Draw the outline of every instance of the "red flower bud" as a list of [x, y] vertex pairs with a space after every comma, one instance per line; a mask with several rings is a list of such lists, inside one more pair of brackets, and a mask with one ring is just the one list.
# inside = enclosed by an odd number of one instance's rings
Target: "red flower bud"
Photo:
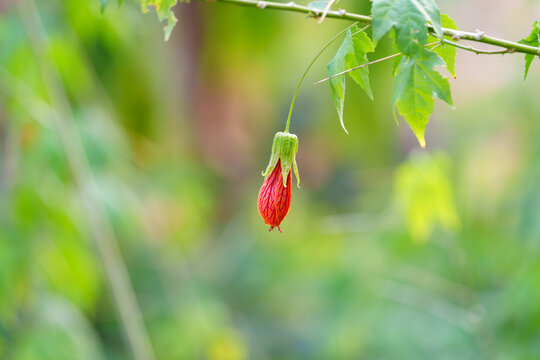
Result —
[[292, 185], [292, 171], [296, 176], [298, 186], [300, 181], [295, 157], [298, 149], [298, 139], [296, 135], [285, 132], [279, 132], [275, 135], [272, 147], [272, 152], [269, 164], [263, 174], [265, 180], [260, 190], [258, 201], [258, 208], [261, 215], [267, 225], [270, 225], [270, 232], [276, 225], [281, 233], [279, 225], [287, 214], [290, 206]]
[[258, 208], [260, 213], [266, 224], [270, 226], [269, 232], [276, 226], [281, 233], [280, 224], [289, 211], [292, 191], [292, 173], [290, 170], [287, 176], [287, 186], [284, 186], [282, 178], [282, 169], [280, 160], [279, 159], [272, 172], [265, 180], [260, 190], [258, 198]]

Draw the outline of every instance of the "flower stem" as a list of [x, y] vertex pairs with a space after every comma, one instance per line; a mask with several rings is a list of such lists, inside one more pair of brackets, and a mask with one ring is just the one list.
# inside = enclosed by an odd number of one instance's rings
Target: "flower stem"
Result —
[[[306, 69], [301, 78], [298, 84], [295, 92], [293, 96], [288, 116], [286, 124], [285, 133], [289, 133], [289, 129], [292, 112], [299, 89], [302, 83], [308, 72], [312, 66], [319, 57], [338, 37], [357, 24], [359, 23], [357, 21], [346, 28], [333, 37], [316, 55], [312, 60]], [[366, 25], [361, 31], [367, 28], [370, 25]]]

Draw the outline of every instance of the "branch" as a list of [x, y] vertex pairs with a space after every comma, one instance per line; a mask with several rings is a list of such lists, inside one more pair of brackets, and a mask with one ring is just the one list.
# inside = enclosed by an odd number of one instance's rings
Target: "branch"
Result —
[[[443, 34], [452, 37], [453, 40], [458, 41], [462, 39], [493, 45], [505, 48], [507, 51], [497, 51], [481, 50], [466, 46], [461, 45], [451, 41], [445, 40], [445, 43], [466, 50], [472, 51], [478, 54], [494, 54], [515, 53], [515, 52], [535, 55], [540, 56], [540, 47], [534, 47], [510, 41], [489, 36], [485, 34], [486, 33], [477, 29], [475, 33], [471, 32], [442, 28]], [[434, 32], [431, 27], [427, 27], [430, 32]]]
[[513, 49], [506, 48], [503, 50], [484, 50], [475, 48], [471, 46], [460, 44], [446, 39], [445, 38], [444, 43], [467, 51], [473, 52], [477, 54], [487, 54], [491, 55], [496, 54], [501, 54], [512, 53], [517, 52]]
[[[247, 0], [193, 0], [196, 1], [229, 3], [239, 5], [241, 6], [256, 7], [260, 9], [272, 9], [304, 13], [316, 18], [318, 18], [323, 15], [323, 10], [300, 5], [293, 2], [283, 3], [269, 1]], [[327, 18], [335, 18], [354, 21], [357, 21], [365, 23], [371, 23], [371, 17], [347, 12], [344, 10], [329, 10], [326, 15]]]
[[[462, 40], [466, 40], [493, 45], [505, 48], [505, 51], [491, 51], [479, 50], [449, 41], [444, 41], [447, 43], [458, 48], [475, 52], [479, 54], [523, 53], [540, 56], [540, 48], [526, 45], [511, 41], [497, 38], [489, 36], [478, 30], [474, 32], [461, 31], [446, 28], [442, 28], [443, 34], [452, 37], [454, 41]], [[305, 6], [299, 5], [293, 2], [283, 3], [269, 1], [247, 0], [210, 0], [217, 2], [234, 4], [242, 6], [255, 7], [262, 9], [273, 9], [303, 13], [316, 18], [320, 18], [323, 14], [323, 10], [312, 8]], [[342, 9], [340, 10], [329, 10], [326, 14], [326, 18], [332, 18], [362, 22], [367, 24], [371, 23], [371, 17], [369, 16], [352, 13]], [[433, 27], [427, 25], [429, 33], [434, 33]], [[211, 2], [209, 0], [193, 0], [200, 1]]]

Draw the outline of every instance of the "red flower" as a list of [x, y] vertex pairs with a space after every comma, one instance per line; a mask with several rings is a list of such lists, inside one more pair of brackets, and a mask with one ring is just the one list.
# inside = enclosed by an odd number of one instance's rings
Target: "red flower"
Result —
[[270, 226], [269, 232], [276, 226], [281, 233], [280, 225], [283, 220], [289, 211], [292, 191], [292, 171], [288, 172], [286, 186], [284, 186], [282, 174], [281, 160], [278, 160], [272, 172], [265, 180], [260, 190], [258, 198], [258, 208], [260, 213], [266, 224]]
[[270, 232], [276, 225], [281, 233], [280, 225], [289, 210], [291, 198], [292, 186], [292, 171], [296, 175], [298, 187], [300, 182], [298, 170], [295, 158], [298, 148], [298, 139], [296, 135], [285, 132], [278, 132], [274, 137], [272, 148], [272, 152], [269, 163], [266, 170], [261, 174], [266, 178], [260, 190], [258, 200], [258, 208], [261, 215], [267, 225], [270, 225]]

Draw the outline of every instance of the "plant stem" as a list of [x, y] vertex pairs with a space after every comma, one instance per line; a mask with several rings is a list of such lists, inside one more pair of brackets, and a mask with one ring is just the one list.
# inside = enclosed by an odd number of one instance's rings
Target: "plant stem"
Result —
[[[212, 0], [218, 2], [229, 3], [243, 6], [254, 7], [261, 9], [273, 9], [297, 12], [308, 14], [318, 18], [323, 15], [323, 10], [312, 8], [305, 6], [299, 5], [293, 2], [283, 3], [269, 1], [249, 0]], [[343, 10], [329, 10], [326, 15], [327, 18], [337, 18], [367, 23], [371, 23], [371, 17], [347, 12]], [[194, 0], [197, 1], [211, 2], [207, 0]]]
[[[387, 60], [391, 59], [398, 56], [402, 55], [402, 53], [400, 52], [369, 62], [352, 68], [351, 68], [318, 81], [313, 84], [316, 85], [329, 80], [331, 79], [350, 72], [370, 65]], [[426, 46], [437, 45], [430, 49], [431, 50], [432, 50], [437, 47], [441, 45], [441, 44], [442, 43], [439, 41], [431, 43], [424, 45]]]
[[[474, 41], [501, 47], [508, 49], [508, 54], [509, 52], [529, 54], [540, 56], [540, 48], [526, 45], [511, 41], [497, 38], [489, 36], [480, 31], [472, 32], [462, 31], [445, 28], [442, 28], [443, 35], [451, 37], [455, 40], [465, 40]], [[242, 6], [255, 7], [262, 9], [272, 9], [304, 13], [316, 18], [322, 16], [323, 10], [312, 8], [305, 6], [299, 5], [293, 2], [285, 3], [281, 3], [269, 1], [249, 0], [211, 0], [217, 2], [234, 4]], [[326, 18], [333, 18], [363, 22], [367, 24], [371, 23], [372, 17], [353, 13], [342, 10], [331, 10], [326, 13]], [[480, 51], [479, 54], [492, 54], [492, 52], [484, 51]], [[434, 30], [429, 26], [427, 26], [429, 32], [434, 34]], [[448, 42], [449, 45], [456, 46], [456, 43]], [[209, 0], [193, 0], [196, 1], [202, 1], [209, 2]]]
[[502, 50], [484, 50], [475, 48], [471, 46], [460, 44], [446, 39], [445, 38], [444, 43], [468, 51], [473, 52], [477, 54], [488, 54], [490, 55], [499, 54], [514, 53], [513, 49], [506, 48]]
[[[334, 36], [316, 55], [312, 60], [304, 72], [298, 84], [292, 99], [290, 107], [286, 124], [285, 133], [288, 133], [289, 131], [290, 122], [295, 101], [301, 85], [308, 72], [319, 57], [338, 37], [351, 28], [359, 23], [357, 21], [346, 28]], [[363, 31], [367, 26], [362, 29]]]

